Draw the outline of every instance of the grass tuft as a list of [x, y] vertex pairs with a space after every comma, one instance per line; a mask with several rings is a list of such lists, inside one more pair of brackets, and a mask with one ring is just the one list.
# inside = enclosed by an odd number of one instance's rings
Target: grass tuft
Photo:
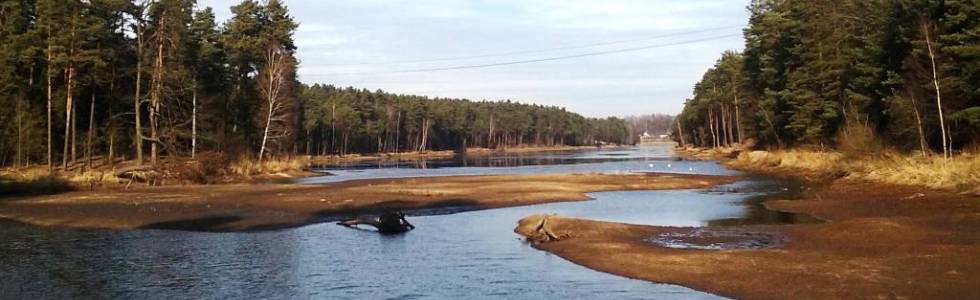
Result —
[[247, 158], [243, 158], [231, 164], [230, 169], [232, 173], [241, 176], [250, 176], [260, 174], [277, 174], [304, 171], [309, 169], [310, 163], [310, 158], [303, 156], [276, 158], [259, 161]]

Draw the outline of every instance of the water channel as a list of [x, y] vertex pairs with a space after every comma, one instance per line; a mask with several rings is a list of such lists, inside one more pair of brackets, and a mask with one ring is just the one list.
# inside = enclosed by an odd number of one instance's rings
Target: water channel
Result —
[[[792, 193], [802, 187], [793, 182], [762, 178], [749, 178], [733, 184], [699, 190], [593, 192], [593, 201], [557, 203], [447, 214], [411, 213], [409, 219], [418, 229], [403, 235], [385, 236], [362, 230], [354, 230], [327, 223], [276, 231], [237, 233], [210, 233], [158, 230], [63, 230], [0, 222], [0, 299], [118, 298], [179, 299], [277, 298], [450, 299], [716, 299], [720, 297], [679, 286], [638, 281], [590, 270], [529, 246], [512, 231], [518, 219], [537, 213], [555, 213], [568, 216], [636, 224], [679, 226], [788, 223], [799, 222], [806, 217], [766, 210], [760, 203], [773, 194]], [[300, 184], [320, 184], [361, 179], [424, 176], [532, 174], [543, 173], [593, 173], [663, 172], [705, 174], [738, 174], [709, 161], [677, 161], [667, 146], [645, 146], [632, 148], [574, 152], [464, 157], [423, 161], [368, 162], [342, 166], [319, 166], [320, 170], [334, 175], [303, 179]]]

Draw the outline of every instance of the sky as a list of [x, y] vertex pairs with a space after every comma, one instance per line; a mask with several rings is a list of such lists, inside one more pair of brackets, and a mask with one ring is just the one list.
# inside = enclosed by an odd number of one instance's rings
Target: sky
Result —
[[[559, 106], [590, 117], [622, 116], [656, 113], [677, 114], [691, 94], [693, 86], [726, 50], [742, 50], [741, 30], [747, 21], [746, 1], [702, 0], [403, 0], [284, 0], [292, 16], [300, 25], [294, 37], [298, 48], [299, 80], [308, 84], [321, 83], [397, 93], [482, 100], [505, 100]], [[213, 7], [220, 23], [230, 17], [230, 7], [241, 0], [201, 0], [199, 4]]]

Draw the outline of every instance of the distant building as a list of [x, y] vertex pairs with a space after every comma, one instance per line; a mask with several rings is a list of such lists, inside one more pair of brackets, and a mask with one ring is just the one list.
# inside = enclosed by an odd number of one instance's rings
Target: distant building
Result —
[[669, 142], [671, 141], [671, 137], [669, 133], [667, 133], [656, 135], [650, 134], [649, 132], [645, 132], [639, 136], [640, 138], [641, 143], [664, 142]]

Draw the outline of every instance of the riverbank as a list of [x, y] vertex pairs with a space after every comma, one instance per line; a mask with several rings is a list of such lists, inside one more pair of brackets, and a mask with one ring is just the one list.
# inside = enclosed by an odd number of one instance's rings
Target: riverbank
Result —
[[120, 188], [110, 188], [92, 191], [78, 191], [47, 196], [0, 199], [0, 218], [36, 225], [75, 228], [135, 229], [142, 228], [174, 229], [200, 231], [242, 231], [280, 229], [333, 220], [344, 217], [393, 209], [402, 210], [441, 208], [451, 211], [494, 208], [562, 201], [580, 201], [590, 199], [584, 194], [591, 192], [629, 190], [690, 189], [732, 182], [735, 177], [655, 174], [610, 175], [596, 174], [577, 174], [573, 175], [471, 176], [366, 180], [324, 185], [267, 184], [259, 185], [226, 184]]
[[705, 160], [719, 160], [726, 166], [737, 170], [777, 177], [796, 178], [817, 182], [833, 181], [838, 179], [860, 182], [914, 186], [980, 195], [980, 155], [964, 153], [946, 159], [937, 155], [927, 155], [881, 150], [850, 154], [831, 150], [799, 149], [789, 149], [769, 151], [747, 151], [737, 147], [711, 148], [699, 148], [687, 147], [675, 149], [675, 153], [686, 159]]
[[[100, 157], [93, 159], [91, 164], [81, 161], [70, 164], [67, 171], [59, 168], [50, 173], [44, 165], [18, 168], [0, 168], [0, 200], [3, 196], [51, 194], [75, 190], [91, 190], [146, 185], [157, 186], [170, 185], [220, 184], [271, 183], [284, 183], [294, 179], [322, 175], [311, 171], [311, 165], [339, 165], [369, 161], [438, 159], [451, 158], [460, 154], [450, 150], [411, 152], [312, 156], [296, 156], [276, 158], [259, 161], [246, 158], [232, 159], [221, 153], [201, 153], [196, 158], [165, 162], [155, 167], [148, 165], [139, 165], [134, 161], [116, 160], [110, 164]], [[596, 146], [526, 146], [497, 149], [479, 148], [467, 148], [466, 156], [484, 156], [505, 153], [567, 152], [591, 150]]]
[[[440, 151], [420, 151], [398, 152], [375, 153], [365, 154], [331, 155], [313, 156], [310, 159], [313, 164], [340, 164], [361, 162], [368, 161], [393, 160], [410, 160], [429, 159], [450, 158], [461, 154], [452, 150], [442, 150]], [[521, 147], [512, 147], [495, 149], [475, 147], [467, 148], [465, 154], [472, 156], [483, 156], [504, 153], [528, 153], [551, 152], [564, 152], [594, 150], [598, 148], [594, 146], [523, 146]]]
[[[681, 285], [729, 297], [744, 299], [820, 299], [865, 298], [909, 299], [980, 298], [980, 291], [975, 288], [976, 279], [980, 276], [980, 202], [976, 197], [959, 193], [904, 185], [873, 184], [844, 179], [805, 193], [802, 200], [770, 201], [765, 204], [772, 209], [809, 214], [827, 221], [819, 224], [785, 225], [767, 225], [701, 228], [692, 236], [692, 229], [621, 224], [548, 216], [532, 216], [522, 220], [515, 231], [536, 241], [535, 246], [592, 269], [637, 279]], [[753, 240], [762, 237], [774, 243], [744, 249], [719, 247], [723, 250], [676, 249], [653, 243], [653, 238], [664, 237], [689, 237], [685, 244], [710, 249], [717, 245], [761, 245]], [[546, 219], [546, 234], [540, 227], [542, 218]]]
[[914, 186], [968, 193], [980, 196], [980, 156], [966, 153], [945, 159], [941, 156], [926, 156], [914, 154], [903, 154], [887, 151], [857, 155], [848, 155], [840, 152], [797, 149], [790, 150], [741, 152], [735, 159], [724, 162], [728, 166], [739, 170], [773, 175], [802, 177], [808, 179], [842, 179], [861, 182]]

